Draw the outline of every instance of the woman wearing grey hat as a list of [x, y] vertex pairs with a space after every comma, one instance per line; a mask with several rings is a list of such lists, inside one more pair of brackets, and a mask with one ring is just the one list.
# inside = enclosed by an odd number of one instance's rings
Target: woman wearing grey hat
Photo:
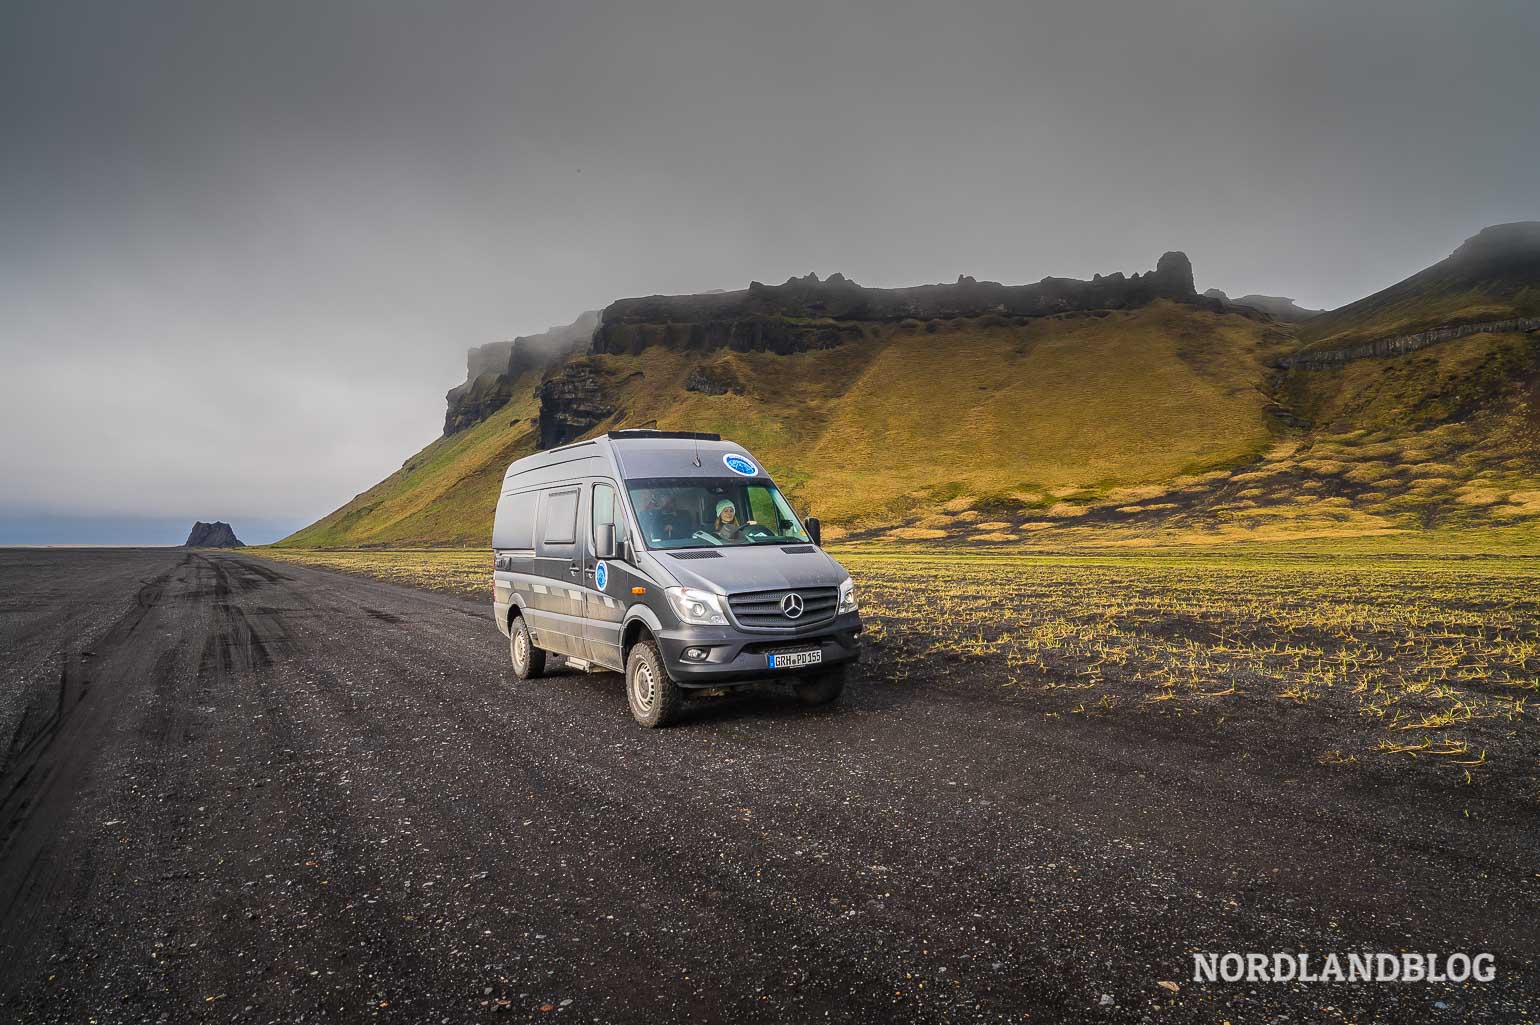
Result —
[[714, 529], [715, 534], [724, 541], [732, 542], [740, 540], [744, 525], [738, 522], [736, 507], [730, 499], [722, 498], [716, 505], [716, 515]]

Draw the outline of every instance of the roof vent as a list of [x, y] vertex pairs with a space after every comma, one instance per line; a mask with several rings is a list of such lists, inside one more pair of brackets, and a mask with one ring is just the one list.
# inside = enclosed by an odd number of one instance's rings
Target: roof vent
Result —
[[607, 432], [607, 437], [614, 440], [641, 439], [679, 439], [717, 442], [721, 441], [721, 435], [712, 433], [664, 431], [648, 429], [621, 429]]

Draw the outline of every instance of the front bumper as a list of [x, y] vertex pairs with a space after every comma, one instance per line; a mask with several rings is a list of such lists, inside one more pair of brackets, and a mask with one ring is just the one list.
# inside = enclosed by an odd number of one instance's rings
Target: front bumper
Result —
[[[754, 680], [792, 679], [836, 665], [857, 661], [860, 656], [860, 637], [863, 627], [858, 613], [847, 613], [821, 626], [796, 631], [752, 633], [727, 626], [706, 627], [684, 626], [662, 632], [656, 639], [671, 677], [681, 687], [714, 687], [727, 683]], [[781, 650], [808, 650], [815, 647], [823, 653], [822, 662], [816, 666], [784, 670], [771, 670], [768, 663], [769, 652]], [[705, 660], [687, 660], [683, 652], [690, 647], [707, 648]]]

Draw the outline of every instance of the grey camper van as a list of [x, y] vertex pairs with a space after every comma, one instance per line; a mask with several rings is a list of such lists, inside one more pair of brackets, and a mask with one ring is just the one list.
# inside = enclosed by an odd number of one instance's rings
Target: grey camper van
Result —
[[763, 468], [741, 447], [712, 434], [623, 430], [516, 460], [505, 473], [494, 521], [494, 615], [509, 640], [513, 671], [522, 680], [541, 675], [549, 653], [563, 655], [570, 666], [624, 672], [629, 706], [639, 724], [663, 727], [679, 715], [686, 692], [783, 677], [805, 704], [834, 702], [843, 691], [847, 666], [858, 658], [862, 627], [850, 574], [821, 550], [818, 521], [800, 522]]

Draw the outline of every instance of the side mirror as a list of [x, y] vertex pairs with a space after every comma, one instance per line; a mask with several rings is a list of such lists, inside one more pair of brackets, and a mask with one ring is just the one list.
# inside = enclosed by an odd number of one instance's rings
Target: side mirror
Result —
[[821, 525], [819, 519], [815, 517], [808, 517], [805, 521], [805, 526], [810, 537], [813, 543], [821, 547]]
[[597, 534], [595, 540], [595, 547], [597, 558], [606, 560], [621, 558], [617, 551], [614, 523], [602, 523], [597, 526]]

